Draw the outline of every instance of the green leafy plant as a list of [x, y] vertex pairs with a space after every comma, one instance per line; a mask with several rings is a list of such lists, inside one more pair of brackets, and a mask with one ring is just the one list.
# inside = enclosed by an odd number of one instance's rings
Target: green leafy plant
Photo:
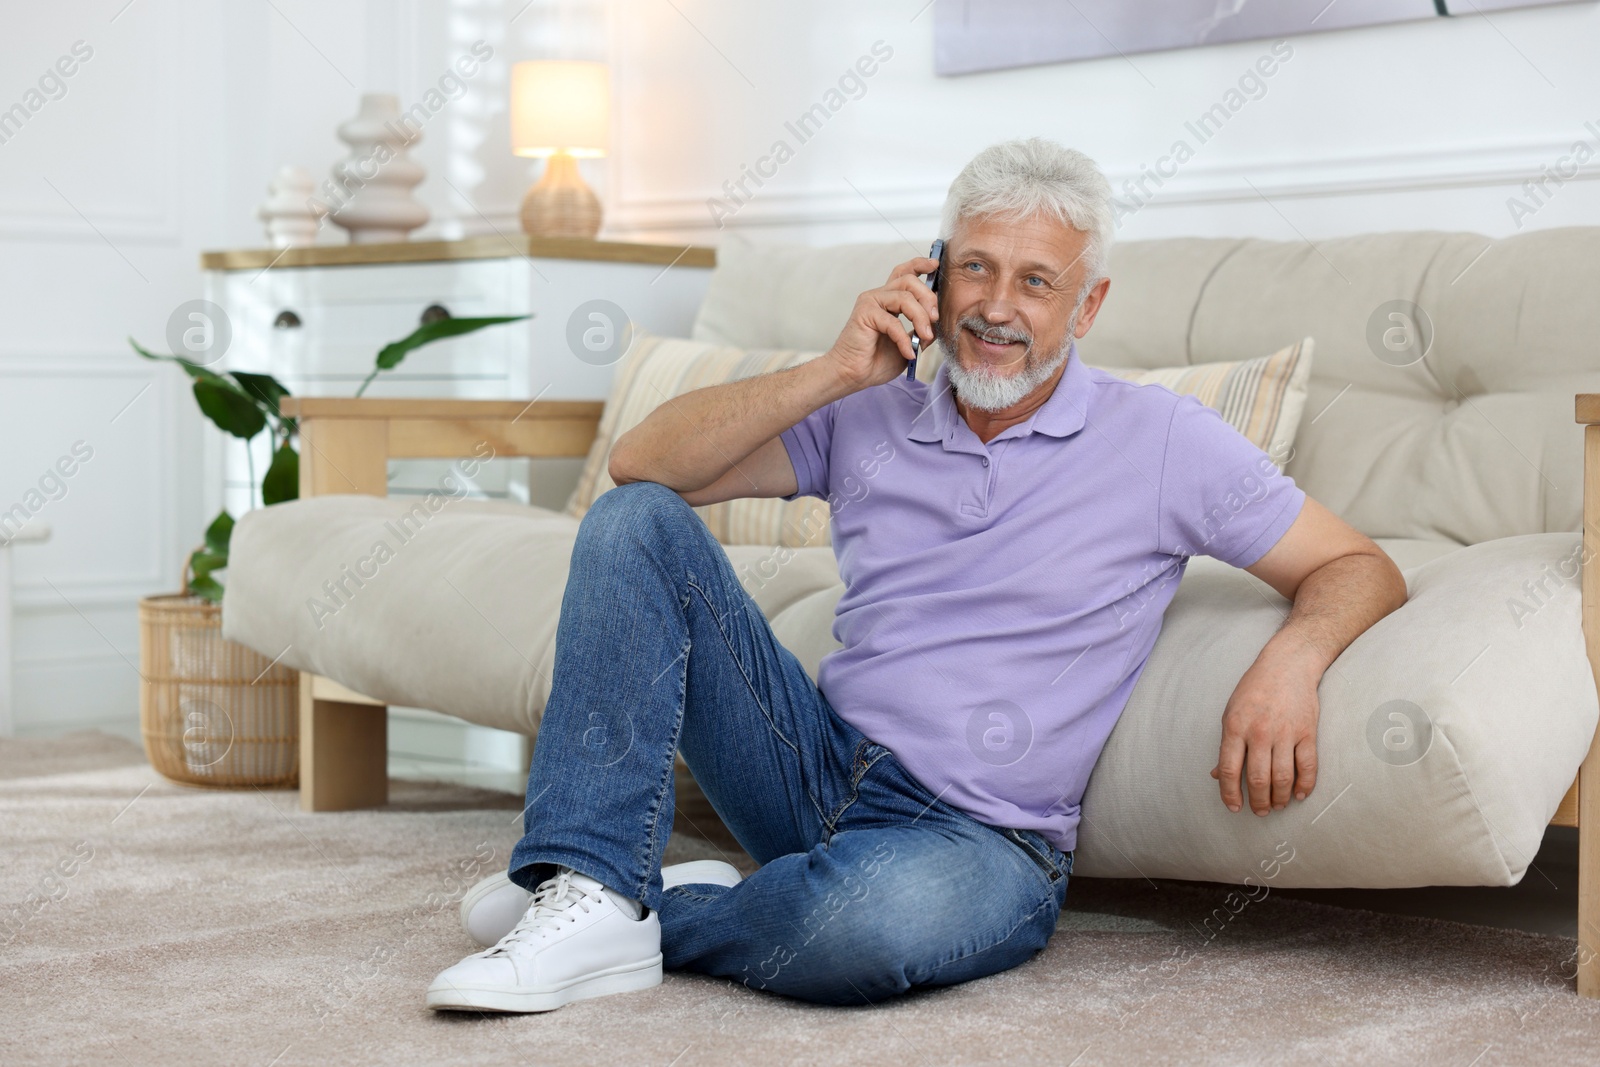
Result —
[[[177, 364], [192, 380], [192, 390], [201, 412], [223, 432], [244, 441], [249, 473], [251, 507], [255, 505], [256, 481], [251, 441], [264, 431], [270, 431], [271, 461], [260, 482], [260, 501], [264, 507], [298, 498], [299, 475], [296, 420], [280, 413], [280, 401], [291, 392], [271, 375], [242, 371], [218, 372], [179, 356], [149, 352], [130, 337], [128, 342], [141, 358]], [[224, 588], [214, 575], [227, 567], [234, 518], [225, 508], [208, 524], [203, 541], [186, 559], [184, 580], [187, 592], [213, 602], [220, 602]], [[377, 355], [372, 373], [361, 383], [355, 395], [359, 397], [380, 373], [397, 367], [411, 351], [437, 340], [458, 336], [490, 326], [528, 319], [528, 315], [473, 318], [443, 318], [425, 323], [407, 337], [384, 346]]]

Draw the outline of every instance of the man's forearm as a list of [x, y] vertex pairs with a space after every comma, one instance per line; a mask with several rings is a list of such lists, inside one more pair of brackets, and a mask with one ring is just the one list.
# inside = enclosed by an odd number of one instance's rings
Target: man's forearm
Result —
[[1284, 625], [1263, 649], [1263, 656], [1283, 657], [1301, 664], [1317, 679], [1355, 638], [1405, 602], [1407, 593], [1404, 579], [1390, 559], [1385, 555], [1353, 554], [1332, 560], [1306, 576], [1295, 593], [1292, 609]]
[[655, 481], [679, 492], [691, 492], [706, 487], [767, 442], [817, 409], [851, 392], [826, 355], [785, 370], [697, 390], [663, 401], [651, 414], [617, 440], [611, 455], [610, 468], [614, 481]]

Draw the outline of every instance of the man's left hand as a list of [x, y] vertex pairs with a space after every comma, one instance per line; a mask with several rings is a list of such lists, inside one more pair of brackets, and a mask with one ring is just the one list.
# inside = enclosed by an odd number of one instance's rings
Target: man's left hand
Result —
[[1248, 791], [1250, 808], [1259, 816], [1286, 807], [1291, 796], [1303, 801], [1314, 789], [1317, 771], [1316, 739], [1319, 710], [1317, 688], [1322, 672], [1312, 657], [1297, 655], [1269, 645], [1242, 678], [1225, 708], [1219, 761], [1210, 773], [1219, 782], [1223, 804], [1236, 813], [1241, 807], [1241, 775]]

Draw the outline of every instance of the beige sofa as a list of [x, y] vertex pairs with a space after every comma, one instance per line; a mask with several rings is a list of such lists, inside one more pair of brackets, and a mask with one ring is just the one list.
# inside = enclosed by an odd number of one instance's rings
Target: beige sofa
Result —
[[[1411, 601], [1354, 642], [1321, 685], [1320, 782], [1311, 799], [1265, 818], [1225, 811], [1212, 778], [1223, 707], [1232, 688], [1288, 606], [1252, 577], [1202, 557], [1191, 563], [1152, 658], [1088, 785], [1075, 875], [1165, 877], [1294, 886], [1508, 885], [1521, 880], [1551, 820], [1574, 824], [1577, 776], [1600, 714], [1580, 626], [1579, 556], [1585, 434], [1573, 419], [1574, 394], [1600, 391], [1600, 227], [1534, 233], [1496, 241], [1470, 234], [1389, 233], [1320, 242], [1188, 239], [1119, 244], [1113, 254], [1111, 297], [1081, 351], [1091, 364], [1151, 368], [1259, 356], [1310, 334], [1317, 343], [1310, 394], [1288, 471], [1311, 494], [1379, 541], [1406, 571]], [[382, 500], [382, 457], [426, 452], [404, 433], [370, 427], [439, 420], [450, 440], [495, 439], [506, 452], [582, 454], [597, 411], [586, 405], [540, 405], [536, 417], [512, 424], [509, 409], [376, 402], [362, 413], [344, 401], [302, 401], [303, 430], [334, 452], [325, 464], [308, 448], [303, 494], [342, 492], [247, 514], [235, 531], [223, 625], [233, 639], [327, 679], [307, 688], [302, 774], [337, 793], [335, 762], [359, 758], [372, 776], [373, 701], [435, 708], [486, 725], [533, 733], [548, 692], [557, 612], [577, 519], [551, 510], [462, 501], [440, 508], [429, 528], [331, 618], [313, 619], [306, 602], [372, 543], [374, 532], [415, 502]], [[754, 348], [826, 349], [856, 296], [916, 250], [901, 243], [814, 249], [726, 243], [695, 326], [696, 337]], [[780, 637], [811, 671], [832, 646], [831, 610], [841, 591], [830, 548], [801, 548], [754, 593]], [[1389, 326], [1385, 305], [1410, 300], [1427, 312], [1434, 333], [1427, 358], [1406, 366], [1368, 339]], [[735, 565], [757, 563], [771, 548], [729, 546]], [[345, 442], [358, 425], [365, 451]]]

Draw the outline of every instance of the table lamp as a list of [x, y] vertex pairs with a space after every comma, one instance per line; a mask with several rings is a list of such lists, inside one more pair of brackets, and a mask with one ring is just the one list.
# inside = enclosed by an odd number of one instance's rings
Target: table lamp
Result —
[[511, 92], [511, 134], [513, 154], [520, 157], [548, 157], [542, 178], [528, 189], [520, 208], [521, 229], [530, 236], [593, 238], [600, 228], [602, 213], [600, 201], [581, 176], [575, 159], [603, 157], [609, 149], [609, 77], [606, 63], [571, 61], [528, 61], [513, 65]]

